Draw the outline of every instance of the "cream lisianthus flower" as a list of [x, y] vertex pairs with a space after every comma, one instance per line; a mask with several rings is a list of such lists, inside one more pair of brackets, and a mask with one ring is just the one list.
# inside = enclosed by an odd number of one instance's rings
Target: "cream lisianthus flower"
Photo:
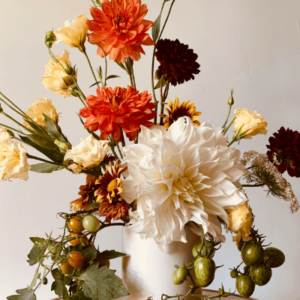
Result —
[[[45, 127], [46, 127], [46, 122], [43, 115], [44, 114], [46, 115], [56, 123], [58, 123], [58, 117], [57, 112], [53, 103], [50, 99], [46, 98], [37, 98], [36, 101], [31, 104], [29, 108], [25, 113], [34, 121], [39, 125]], [[23, 119], [23, 123], [27, 128], [31, 128], [31, 126], [24, 120]]]
[[251, 112], [247, 109], [240, 109], [240, 108], [235, 110], [236, 117], [234, 121], [234, 131], [239, 133], [240, 138], [242, 138], [251, 139], [253, 135], [254, 136], [258, 134], [266, 134], [267, 132], [267, 123], [260, 113], [259, 115], [256, 111], [251, 111]]
[[229, 229], [236, 233], [237, 235], [233, 237], [233, 242], [234, 240], [238, 244], [240, 240], [246, 241], [251, 240], [250, 234], [251, 232], [250, 230], [253, 224], [253, 219], [252, 210], [247, 201], [243, 204], [234, 209], [227, 210], [229, 222]]
[[55, 35], [59, 38], [58, 42], [62, 41], [63, 42], [68, 45], [72, 47], [77, 47], [81, 51], [85, 51], [85, 46], [84, 46], [86, 39], [88, 28], [87, 23], [86, 25], [87, 17], [84, 15], [77, 15], [75, 19], [71, 24], [68, 20], [64, 23], [64, 27], [62, 27], [56, 30]]
[[162, 126], [154, 126], [150, 129], [142, 126], [138, 144], [129, 145], [123, 148], [125, 157], [124, 161], [128, 168], [128, 175], [123, 182], [124, 192], [120, 194], [129, 204], [136, 200], [136, 210], [130, 210], [130, 228], [140, 234], [142, 238], [154, 238], [155, 242], [162, 246], [175, 241], [187, 242], [184, 227], [189, 221], [193, 221], [202, 226], [205, 233], [209, 233], [217, 240], [225, 241], [219, 218], [229, 225], [226, 209], [231, 209], [245, 202], [246, 198], [238, 181], [244, 173], [244, 166], [239, 163], [240, 151], [233, 148], [227, 147], [227, 136], [222, 134], [222, 128], [214, 128], [211, 124], [205, 123], [195, 128], [192, 120], [187, 117], [182, 117], [172, 124], [167, 132]]
[[[45, 74], [42, 78], [42, 82], [46, 88], [51, 90], [65, 98], [72, 95], [72, 88], [76, 86], [71, 75], [66, 74], [66, 73], [61, 65], [67, 65], [71, 70], [72, 68], [71, 63], [69, 59], [69, 52], [65, 50], [61, 56], [55, 56], [59, 63], [57, 63], [51, 58], [46, 66]], [[75, 76], [74, 74], [75, 80], [77, 75], [77, 70]]]
[[91, 133], [85, 140], [81, 139], [81, 141], [78, 145], [67, 151], [64, 160], [67, 161], [72, 161], [73, 163], [69, 165], [69, 169], [71, 169], [75, 174], [79, 173], [82, 169], [89, 169], [99, 165], [103, 160], [105, 156], [110, 150], [110, 148], [107, 141], [100, 141], [94, 138]]
[[12, 139], [6, 128], [0, 127], [0, 181], [8, 180], [12, 178], [16, 178], [24, 180], [28, 180], [28, 173], [30, 169], [30, 165], [27, 162], [27, 158], [25, 149], [21, 143], [12, 140]]

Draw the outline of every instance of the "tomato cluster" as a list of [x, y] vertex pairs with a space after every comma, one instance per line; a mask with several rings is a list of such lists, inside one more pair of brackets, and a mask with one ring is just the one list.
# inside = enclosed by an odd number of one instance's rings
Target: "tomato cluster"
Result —
[[254, 239], [245, 243], [240, 247], [242, 260], [245, 265], [244, 272], [242, 273], [236, 268], [232, 270], [230, 274], [232, 278], [236, 278], [236, 288], [240, 295], [247, 298], [250, 297], [253, 293], [256, 285], [263, 286], [267, 284], [270, 280], [272, 276], [272, 268], [276, 268], [281, 266], [285, 262], [285, 257], [282, 251], [276, 248], [270, 247], [265, 249], [262, 245], [262, 241], [254, 236]]

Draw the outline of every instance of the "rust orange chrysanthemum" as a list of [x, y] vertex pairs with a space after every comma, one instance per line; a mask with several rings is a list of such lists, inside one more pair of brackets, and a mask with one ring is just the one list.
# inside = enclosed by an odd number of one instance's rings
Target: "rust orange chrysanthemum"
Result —
[[179, 118], [185, 116], [190, 117], [193, 122], [194, 126], [196, 127], [200, 126], [200, 122], [197, 120], [201, 114], [201, 112], [197, 112], [194, 103], [190, 104], [190, 100], [186, 102], [182, 102], [182, 104], [180, 104], [179, 100], [176, 96], [174, 103], [172, 103], [169, 99], [168, 104], [170, 109], [167, 108], [168, 115], [164, 114], [159, 115], [165, 119], [164, 124], [164, 129], [168, 129], [171, 125], [173, 123]]
[[80, 186], [80, 192], [78, 193], [81, 197], [71, 202], [72, 209], [75, 211], [82, 210], [89, 210], [91, 207], [94, 200], [95, 202], [95, 198], [94, 194], [97, 187], [96, 182], [97, 178], [98, 177], [94, 176], [87, 175], [86, 180], [86, 185], [84, 185]]
[[105, 55], [111, 54], [109, 59], [123, 64], [128, 56], [129, 57], [137, 62], [141, 58], [141, 53], [145, 54], [142, 45], [154, 45], [153, 41], [146, 32], [153, 26], [153, 21], [143, 20], [148, 11], [146, 4], [141, 5], [141, 0], [103, 0], [101, 9], [93, 7], [90, 10], [93, 20], [88, 20], [87, 23], [89, 29], [92, 33], [88, 36], [90, 44], [98, 44], [101, 48], [98, 49], [98, 55], [104, 58], [103, 51]]
[[101, 130], [101, 139], [106, 140], [108, 139], [108, 135], [113, 134], [114, 139], [118, 142], [122, 140], [122, 128], [129, 140], [134, 140], [140, 130], [140, 126], [150, 127], [154, 124], [148, 120], [155, 118], [156, 112], [152, 110], [156, 107], [156, 103], [151, 103], [152, 96], [145, 91], [140, 93], [132, 87], [124, 88], [117, 87], [113, 89], [109, 87], [102, 86], [101, 90], [97, 89], [97, 96], [88, 96], [86, 102], [88, 106], [80, 110], [80, 115], [86, 119], [84, 127], [92, 131]]
[[102, 204], [99, 209], [100, 216], [106, 216], [106, 222], [110, 223], [112, 219], [116, 220], [128, 217], [129, 204], [119, 195], [123, 192], [122, 184], [123, 186], [123, 182], [121, 178], [121, 174], [127, 169], [125, 168], [121, 168], [117, 161], [114, 166], [115, 167], [108, 166], [104, 175], [99, 178], [95, 183], [99, 185], [97, 190], [95, 191], [96, 201]]

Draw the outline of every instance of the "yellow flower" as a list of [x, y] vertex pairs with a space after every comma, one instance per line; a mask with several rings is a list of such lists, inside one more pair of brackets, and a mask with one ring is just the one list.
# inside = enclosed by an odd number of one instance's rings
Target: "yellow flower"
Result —
[[64, 27], [62, 27], [56, 30], [55, 35], [59, 38], [58, 42], [62, 41], [63, 42], [68, 45], [72, 47], [77, 47], [81, 52], [85, 51], [85, 46], [84, 46], [86, 39], [88, 28], [87, 23], [86, 25], [87, 17], [84, 15], [77, 15], [75, 20], [71, 23], [67, 20], [64, 24]]
[[239, 137], [242, 138], [251, 139], [253, 135], [254, 136], [258, 134], [266, 134], [267, 132], [267, 123], [263, 117], [255, 111], [251, 111], [250, 113], [248, 109], [240, 109], [240, 108], [235, 110], [236, 117], [234, 121], [234, 129], [236, 133], [238, 132]]
[[28, 180], [28, 173], [30, 169], [30, 165], [27, 162], [27, 158], [25, 149], [21, 143], [12, 140], [12, 139], [6, 128], [0, 127], [0, 181], [8, 180], [12, 178], [16, 178], [24, 180]]
[[[69, 52], [65, 50], [61, 56], [55, 56], [59, 63], [55, 63], [54, 59], [50, 59], [48, 64], [46, 66], [45, 74], [42, 79], [42, 82], [46, 88], [51, 90], [65, 98], [72, 95], [72, 88], [75, 84], [71, 76], [66, 73], [61, 65], [67, 65], [71, 70], [72, 68], [71, 63], [69, 59]], [[75, 80], [77, 74], [74, 74]]]
[[72, 170], [76, 174], [80, 172], [84, 169], [88, 169], [97, 166], [102, 162], [106, 155], [110, 150], [110, 146], [108, 145], [108, 141], [103, 141], [95, 139], [91, 133], [86, 139], [81, 141], [78, 145], [67, 151], [64, 160], [67, 161], [74, 162], [67, 167]]
[[181, 117], [186, 116], [190, 118], [193, 122], [194, 126], [196, 127], [200, 126], [200, 122], [197, 120], [201, 114], [201, 112], [196, 112], [196, 108], [193, 102], [190, 105], [190, 100], [186, 102], [182, 102], [181, 105], [177, 96], [173, 104], [169, 99], [168, 104], [170, 109], [167, 108], [168, 115], [164, 114], [159, 115], [165, 119], [164, 124], [164, 129], [168, 129], [171, 125]]
[[[39, 125], [45, 127], [46, 127], [46, 122], [43, 115], [44, 114], [46, 115], [56, 123], [58, 123], [58, 117], [57, 112], [53, 103], [50, 99], [46, 98], [37, 98], [36, 101], [31, 104], [28, 110], [26, 113], [29, 117]], [[24, 120], [23, 119], [23, 123], [26, 127], [31, 129], [31, 126]]]
[[246, 241], [251, 240], [250, 234], [251, 232], [250, 230], [253, 224], [253, 219], [252, 210], [247, 201], [243, 204], [234, 209], [227, 210], [228, 217], [229, 223], [229, 229], [236, 233], [237, 235], [233, 237], [233, 241], [236, 241], [237, 245], [240, 240]]

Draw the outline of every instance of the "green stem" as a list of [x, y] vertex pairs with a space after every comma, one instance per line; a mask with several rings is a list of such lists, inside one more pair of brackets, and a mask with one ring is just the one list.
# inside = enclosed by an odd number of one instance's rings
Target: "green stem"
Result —
[[98, 81], [95, 74], [93, 69], [89, 58], [85, 50], [83, 52], [87, 60], [92, 73], [95, 80], [95, 84], [96, 82], [99, 89], [100, 89], [100, 87], [98, 83]]
[[116, 143], [118, 150], [118, 151], [120, 155], [121, 159], [123, 159], [123, 155], [122, 154], [118, 143]]
[[223, 128], [223, 132], [224, 131], [228, 121], [229, 117], [231, 113], [232, 105], [229, 105], [229, 111], [225, 122], [222, 127]]
[[116, 153], [114, 147], [115, 149], [115, 145], [116, 143], [112, 135], [111, 135], [110, 139], [111, 141], [111, 145], [112, 145], [111, 149], [116, 159], [120, 160], [117, 154]]
[[[19, 110], [19, 115], [20, 113], [23, 117], [27, 118], [26, 117], [28, 118], [28, 116], [24, 113], [22, 109], [21, 109], [2, 93], [0, 91], [0, 95], [3, 97], [12, 105], [18, 110]], [[3, 99], [2, 99], [0, 99], [1, 100], [12, 109], [15, 111], [17, 111], [10, 107]]]
[[131, 74], [130, 79], [132, 87], [134, 87], [136, 90], [136, 85], [134, 72], [133, 65], [133, 60], [130, 58], [129, 58], [131, 70], [130, 72]]
[[253, 184], [255, 185], [247, 184], [241, 186], [243, 187], [260, 187], [265, 185], [265, 183], [261, 183], [263, 184]]
[[32, 130], [31, 130], [22, 124], [20, 123], [10, 116], [3, 111], [1, 113], [6, 117], [14, 122], [29, 132], [34, 133], [36, 132]]
[[98, 46], [102, 52], [104, 56], [105, 62], [105, 71], [104, 84], [102, 85], [106, 86], [107, 71], [107, 59], [104, 51], [98, 44]]
[[233, 119], [226, 129], [223, 130], [223, 134], [225, 135], [231, 126], [234, 122], [236, 118], [235, 116]]
[[4, 127], [17, 132], [21, 134], [25, 134], [23, 132], [13, 128], [4, 124], [0, 123], [0, 126]]
[[[167, 97], [169, 88], [169, 81], [167, 81], [167, 83], [164, 93], [162, 92], [163, 90], [162, 84], [160, 88], [161, 102], [161, 113], [159, 114], [162, 115], [164, 113], [164, 109], [165, 101]], [[160, 118], [160, 125], [163, 125], [163, 117], [161, 116]]]
[[[153, 97], [156, 104], [158, 103], [157, 99], [156, 99], [154, 81], [154, 61], [156, 46], [157, 42], [156, 42], [153, 49], [152, 61], [151, 78], [152, 87]], [[168, 14], [165, 21], [162, 29], [158, 37], [157, 41], [159, 41], [162, 35], [167, 23], [173, 6], [175, 2], [175, 0], [173, 0], [171, 4], [169, 9]], [[161, 9], [161, 13], [160, 14], [162, 13], [164, 7], [165, 1], [164, 1]], [[154, 119], [154, 124], [156, 124], [157, 120], [157, 114]], [[157, 112], [157, 107], [156, 105], [155, 111]]]

